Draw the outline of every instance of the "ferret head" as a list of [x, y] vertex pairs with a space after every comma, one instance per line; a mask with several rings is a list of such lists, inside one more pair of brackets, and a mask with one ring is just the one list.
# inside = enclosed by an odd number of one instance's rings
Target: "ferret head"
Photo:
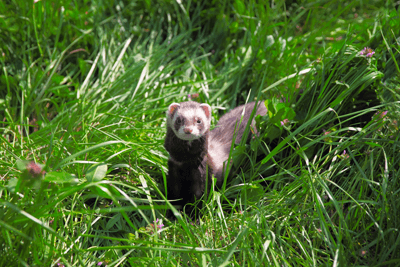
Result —
[[171, 104], [168, 109], [167, 114], [167, 124], [173, 131], [178, 138], [182, 140], [187, 140], [189, 141], [198, 139], [204, 135], [210, 128], [211, 116], [211, 107], [207, 104], [200, 104], [196, 102], [192, 101], [187, 101], [189, 102], [175, 103]]

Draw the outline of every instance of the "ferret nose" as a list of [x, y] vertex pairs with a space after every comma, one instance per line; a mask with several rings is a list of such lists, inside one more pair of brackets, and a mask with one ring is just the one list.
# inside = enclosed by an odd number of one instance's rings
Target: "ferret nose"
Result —
[[191, 134], [193, 130], [189, 128], [185, 128], [184, 131], [186, 134]]

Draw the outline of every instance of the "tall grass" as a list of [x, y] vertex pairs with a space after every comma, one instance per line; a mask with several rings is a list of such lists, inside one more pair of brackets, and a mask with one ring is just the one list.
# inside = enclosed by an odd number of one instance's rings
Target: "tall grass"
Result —
[[[118, 1], [9, 2], [0, 4], [1, 24], [0, 149], [0, 266], [43, 266], [172, 266], [224, 265], [328, 266], [334, 265], [397, 266], [400, 262], [399, 208], [400, 204], [399, 141], [399, 13], [390, 2], [273, 2], [266, 4], [256, 1], [218, 1], [214, 3], [199, 1]], [[262, 134], [248, 145], [236, 146], [232, 160], [240, 166], [226, 189], [213, 190], [204, 204], [199, 221], [195, 223], [164, 200], [168, 155], [163, 147], [165, 132], [165, 111], [170, 103], [187, 100], [189, 94], [198, 94], [198, 100], [209, 103], [213, 109], [213, 126], [226, 110], [256, 98], [265, 100], [270, 114], [259, 121]], [[376, 53], [371, 57], [359, 54], [367, 45]], [[167, 208], [172, 208], [177, 219], [172, 221], [165, 217]]]

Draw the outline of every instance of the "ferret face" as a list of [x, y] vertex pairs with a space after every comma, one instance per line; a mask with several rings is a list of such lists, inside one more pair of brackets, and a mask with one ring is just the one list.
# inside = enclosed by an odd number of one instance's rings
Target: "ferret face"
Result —
[[198, 139], [204, 135], [210, 128], [211, 114], [211, 107], [207, 104], [201, 104], [191, 101], [187, 101], [189, 102], [175, 103], [171, 104], [168, 109], [167, 114], [167, 121], [168, 127], [170, 127], [179, 139], [189, 141]]

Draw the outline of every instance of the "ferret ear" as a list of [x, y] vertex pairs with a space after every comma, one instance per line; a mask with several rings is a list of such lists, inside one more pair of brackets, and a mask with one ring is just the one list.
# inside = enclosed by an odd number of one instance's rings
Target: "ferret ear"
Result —
[[174, 103], [170, 104], [170, 105], [167, 112], [167, 116], [170, 116], [172, 118], [174, 114], [178, 107], [180, 107], [180, 104], [178, 103]]
[[203, 110], [208, 120], [211, 120], [211, 107], [209, 105], [204, 103], [205, 104], [201, 104], [200, 106]]

